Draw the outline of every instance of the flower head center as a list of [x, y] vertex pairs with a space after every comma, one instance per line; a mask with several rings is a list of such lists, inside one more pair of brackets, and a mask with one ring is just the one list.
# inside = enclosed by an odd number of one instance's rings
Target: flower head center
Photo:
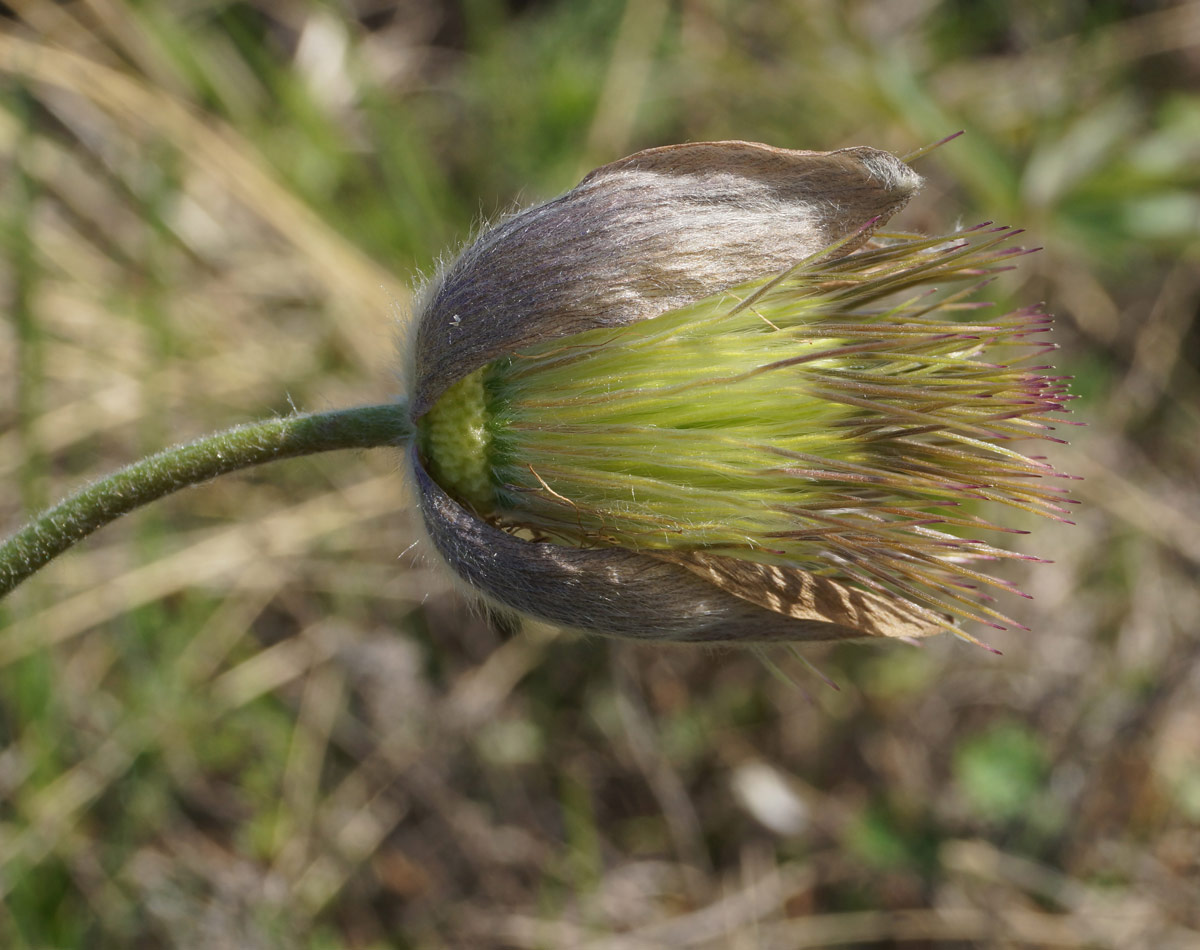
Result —
[[484, 385], [486, 367], [473, 372], [450, 387], [420, 422], [418, 427], [421, 447], [430, 468], [431, 475], [450, 493], [474, 506], [482, 515], [493, 511], [495, 497], [491, 479], [491, 435], [489, 431], [490, 413]]

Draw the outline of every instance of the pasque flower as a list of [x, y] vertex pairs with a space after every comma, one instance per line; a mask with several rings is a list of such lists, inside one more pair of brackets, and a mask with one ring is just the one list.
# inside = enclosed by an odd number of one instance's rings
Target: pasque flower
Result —
[[1050, 319], [1034, 307], [994, 317], [967, 297], [1014, 256], [1009, 229], [982, 226], [938, 238], [884, 233], [878, 229], [920, 189], [920, 177], [892, 154], [869, 148], [803, 153], [739, 141], [650, 149], [597, 169], [566, 195], [508, 218], [480, 236], [423, 290], [407, 351], [410, 416], [416, 431], [406, 457], [431, 546], [460, 578], [494, 604], [585, 631], [648, 639], [762, 642], [874, 636], [919, 637], [969, 621], [1008, 624], [986, 591], [1011, 587], [979, 569], [982, 562], [1015, 556], [985, 540], [1001, 528], [976, 511], [983, 503], [1060, 517], [1060, 493], [1048, 462], [1019, 452], [1019, 440], [1047, 439], [1066, 398], [1062, 380], [1036, 364]]

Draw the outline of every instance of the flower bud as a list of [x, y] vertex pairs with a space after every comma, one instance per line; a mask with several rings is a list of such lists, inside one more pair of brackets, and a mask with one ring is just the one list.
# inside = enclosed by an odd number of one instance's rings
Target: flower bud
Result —
[[817, 154], [727, 141], [651, 149], [599, 168], [566, 195], [508, 218], [480, 236], [421, 295], [411, 352], [410, 410], [420, 435], [407, 456], [432, 546], [461, 579], [492, 603], [573, 628], [633, 638], [754, 642], [877, 636], [920, 638], [968, 618], [998, 626], [1004, 617], [979, 601], [978, 584], [1007, 587], [973, 568], [973, 561], [1012, 556], [971, 536], [994, 525], [956, 509], [975, 498], [1055, 515], [1054, 492], [1040, 482], [1054, 470], [1010, 447], [1014, 439], [1047, 436], [1047, 414], [1062, 410], [1062, 382], [1020, 368], [1042, 347], [1027, 338], [1046, 329], [1048, 318], [1031, 309], [988, 322], [958, 322], [973, 307], [959, 295], [930, 295], [931, 281], [978, 280], [1004, 263], [1006, 228], [941, 238], [871, 235], [919, 189], [920, 178], [893, 155], [864, 147]]

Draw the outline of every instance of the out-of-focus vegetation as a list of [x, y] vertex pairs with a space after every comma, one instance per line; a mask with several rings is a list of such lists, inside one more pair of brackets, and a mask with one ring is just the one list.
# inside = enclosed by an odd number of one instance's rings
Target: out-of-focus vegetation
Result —
[[866, 143], [904, 153], [963, 127], [968, 134], [921, 162], [929, 186], [900, 223], [930, 230], [986, 219], [1025, 226], [1041, 251], [991, 291], [1001, 301], [1047, 300], [1084, 423], [1054, 460], [1079, 475], [1077, 527], [1036, 524], [1028, 548], [1054, 561], [1013, 575], [1035, 598], [1018, 615], [1033, 631], [992, 635], [999, 657], [946, 637], [923, 648], [850, 645], [804, 651], [842, 689], [782, 684], [750, 653], [612, 644], [534, 628], [505, 635], [466, 608], [418, 550], [388, 453], [305, 459], [189, 491], [106, 530], [0, 604], [0, 944], [6, 947], [648, 947], [961, 946], [1197, 947], [1200, 930], [1200, 4], [1018, 0], [615, 0], [301, 3], [152, 0], [13, 0], [0, 26], [0, 526], [98, 473], [172, 441], [266, 414], [376, 401], [396, 389], [391, 341], [414, 281], [486, 216], [569, 187], [590, 167], [648, 145], [726, 137], [819, 149]]

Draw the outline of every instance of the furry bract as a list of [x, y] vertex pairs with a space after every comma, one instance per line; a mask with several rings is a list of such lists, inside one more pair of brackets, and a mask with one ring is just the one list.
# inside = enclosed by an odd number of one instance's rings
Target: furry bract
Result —
[[1006, 528], [977, 511], [982, 504], [1060, 517], [1058, 475], [1044, 459], [1021, 454], [1017, 442], [1048, 438], [1066, 397], [1061, 379], [1036, 366], [1050, 318], [1034, 307], [992, 317], [970, 294], [1021, 251], [1004, 244], [1014, 231], [984, 226], [934, 238], [879, 230], [919, 189], [921, 180], [903, 161], [873, 148], [806, 153], [741, 142], [716, 142], [645, 150], [594, 171], [568, 194], [510, 217], [484, 233], [423, 290], [408, 351], [409, 409], [418, 434], [406, 457], [432, 547], [459, 577], [493, 604], [578, 629], [634, 638], [741, 642], [925, 636], [967, 621], [1006, 625], [985, 590], [1011, 586], [982, 572], [980, 562], [1015, 556], [985, 539]]

